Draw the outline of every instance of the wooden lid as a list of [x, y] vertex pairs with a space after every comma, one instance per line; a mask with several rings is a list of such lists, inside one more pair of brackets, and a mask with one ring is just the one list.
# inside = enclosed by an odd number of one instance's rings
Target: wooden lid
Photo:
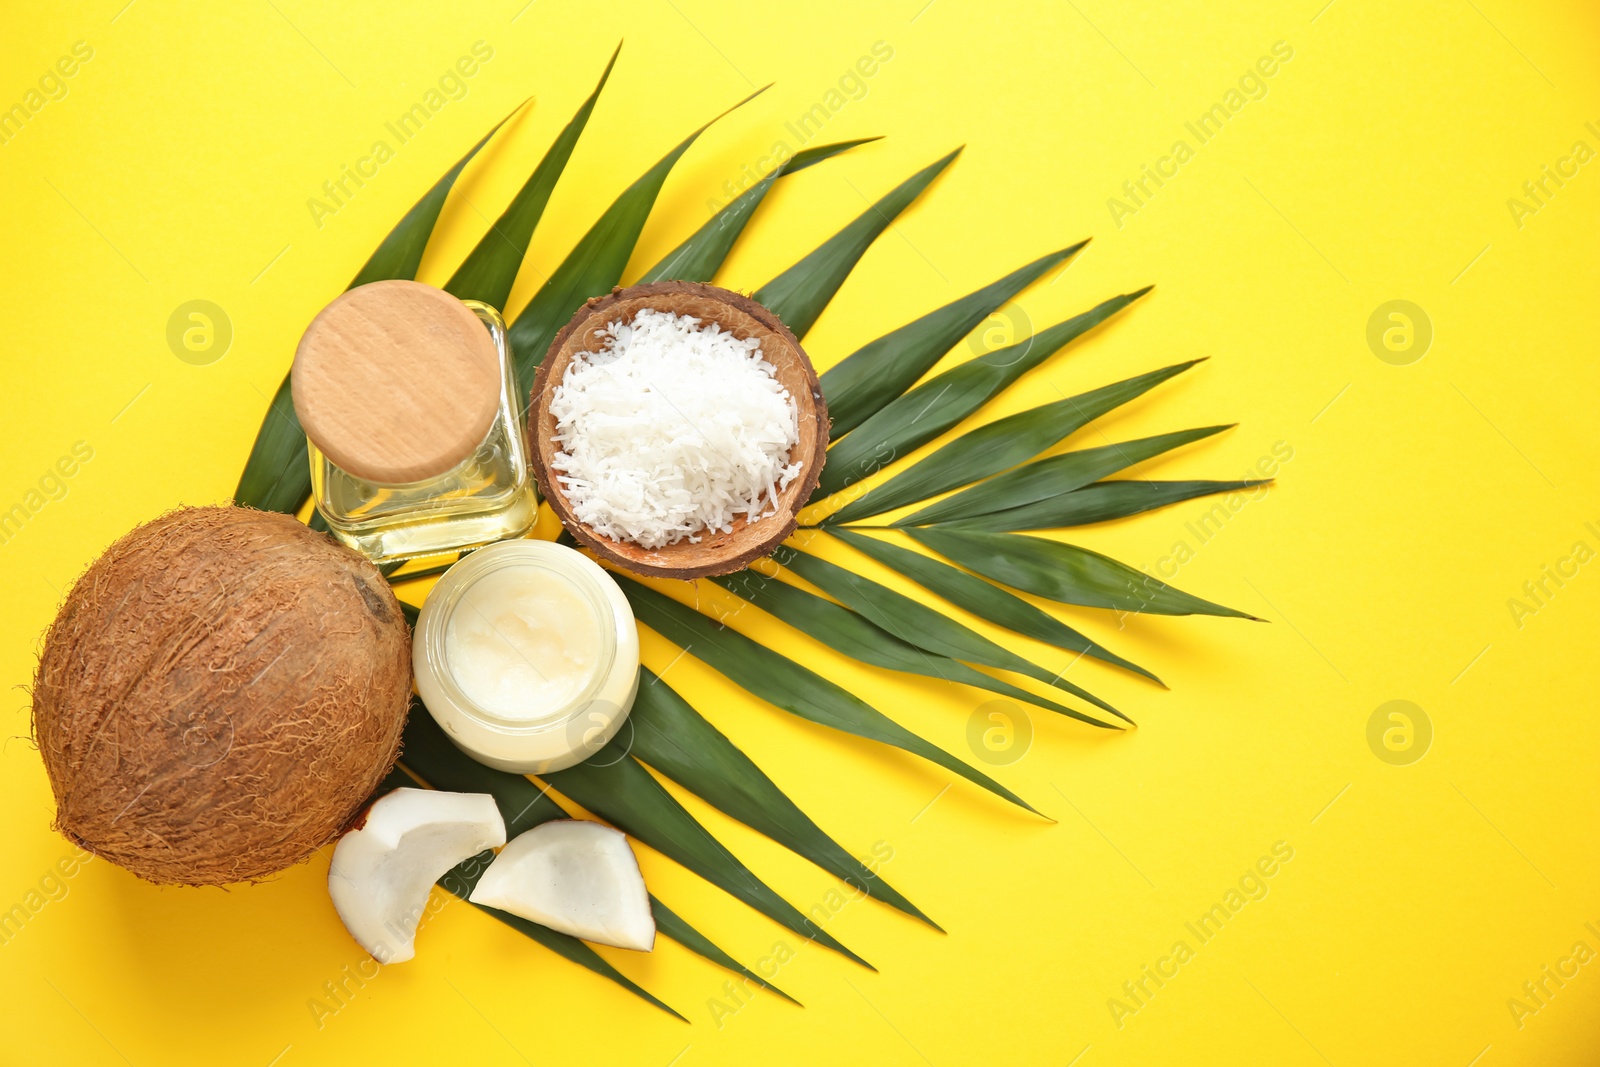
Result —
[[413, 281], [388, 279], [349, 290], [324, 308], [311, 322], [297, 348], [291, 376], [294, 407], [308, 438], [339, 468], [356, 477], [384, 484], [400, 484], [438, 476], [466, 459], [486, 437], [497, 413], [501, 395], [501, 362], [488, 329], [470, 308], [441, 289]]

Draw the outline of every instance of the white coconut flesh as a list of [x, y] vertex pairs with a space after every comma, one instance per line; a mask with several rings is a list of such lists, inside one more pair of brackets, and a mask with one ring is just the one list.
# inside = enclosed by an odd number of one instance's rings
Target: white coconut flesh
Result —
[[333, 853], [328, 888], [337, 913], [354, 939], [380, 963], [393, 964], [413, 958], [415, 934], [435, 881], [459, 863], [506, 841], [505, 823], [493, 798], [487, 794], [400, 788], [372, 803], [361, 826], [342, 836]]
[[472, 902], [494, 907], [556, 930], [592, 942], [641, 951], [653, 950], [655, 927], [647, 890], [635, 857], [623, 833], [590, 820], [550, 820], [516, 837], [500, 852], [481, 877], [469, 898]]

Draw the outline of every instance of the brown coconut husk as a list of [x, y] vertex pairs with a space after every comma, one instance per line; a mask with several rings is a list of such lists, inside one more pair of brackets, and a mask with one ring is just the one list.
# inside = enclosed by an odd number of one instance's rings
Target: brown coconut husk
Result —
[[213, 885], [259, 879], [300, 862], [333, 839], [390, 770], [398, 755], [411, 684], [409, 628], [386, 581], [368, 560], [286, 515], [226, 507], [178, 510], [137, 528], [112, 545], [76, 583], [46, 637], [33, 690], [33, 730], [59, 808], [54, 826], [70, 840], [154, 883]]

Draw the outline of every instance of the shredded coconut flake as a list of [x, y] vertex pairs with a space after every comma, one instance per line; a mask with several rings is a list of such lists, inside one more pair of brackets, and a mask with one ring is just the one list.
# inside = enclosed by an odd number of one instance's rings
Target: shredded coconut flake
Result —
[[687, 538], [697, 544], [706, 531], [731, 532], [735, 517], [753, 519], [774, 511], [778, 495], [799, 474], [802, 464], [788, 462], [798, 438], [797, 407], [754, 338], [740, 340], [713, 323], [664, 311], [643, 308], [627, 323], [615, 320], [603, 329], [607, 339], [601, 351], [576, 355], [555, 390], [550, 405], [560, 449], [552, 461], [575, 516], [599, 534], [654, 550]]

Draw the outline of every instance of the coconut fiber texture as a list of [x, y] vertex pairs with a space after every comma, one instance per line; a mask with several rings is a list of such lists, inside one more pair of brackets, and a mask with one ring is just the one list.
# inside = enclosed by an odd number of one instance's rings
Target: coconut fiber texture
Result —
[[397, 759], [411, 685], [409, 628], [389, 587], [371, 562], [288, 516], [233, 507], [178, 510], [130, 532], [104, 553], [77, 582], [46, 637], [33, 691], [33, 729], [57, 802], [56, 828], [72, 841], [154, 883], [212, 885], [257, 879], [290, 867], [333, 840]]

